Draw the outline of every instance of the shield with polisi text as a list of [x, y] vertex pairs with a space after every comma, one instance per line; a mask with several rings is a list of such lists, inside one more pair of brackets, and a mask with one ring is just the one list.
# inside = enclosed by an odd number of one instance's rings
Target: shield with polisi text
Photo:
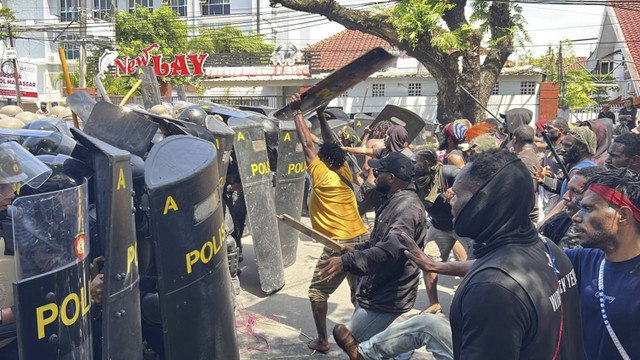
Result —
[[150, 201], [149, 212], [158, 278], [159, 303], [162, 322], [165, 358], [170, 360], [185, 359], [239, 359], [235, 327], [231, 280], [227, 259], [223, 210], [218, 182], [217, 152], [213, 143], [192, 136], [176, 135], [167, 138], [152, 148], [145, 162], [145, 181]]
[[[280, 130], [278, 148], [278, 158], [276, 176], [275, 205], [277, 215], [286, 214], [299, 221], [301, 216], [305, 182], [306, 159], [293, 121], [280, 121], [279, 126]], [[283, 266], [287, 267], [295, 263], [299, 238], [299, 232], [292, 230], [282, 223], [278, 222], [283, 262]]]
[[267, 146], [262, 125], [248, 119], [230, 118], [227, 123], [236, 133], [234, 141], [234, 148], [246, 204], [248, 220], [253, 240], [254, 251], [256, 255], [260, 282], [262, 291], [268, 294], [278, 291], [285, 285], [281, 246], [275, 210], [275, 204], [272, 187], [272, 176], [267, 153]]
[[91, 297], [90, 293], [89, 256], [90, 249], [87, 183], [77, 186], [53, 192], [18, 197], [8, 211], [12, 216], [17, 281], [14, 285], [19, 356], [23, 360], [73, 359], [78, 360], [92, 359]]
[[218, 153], [219, 183], [220, 188], [223, 189], [226, 182], [226, 177], [235, 135], [235, 132], [226, 124], [213, 116], [207, 116], [206, 121], [206, 126], [213, 136], [215, 145]]
[[129, 152], [111, 146], [76, 129], [71, 129], [76, 139], [88, 149], [91, 155], [91, 164], [94, 170], [93, 182], [97, 220], [97, 231], [99, 242], [105, 256], [105, 264], [103, 268], [104, 284], [101, 324], [102, 346], [102, 359], [142, 359], [142, 339], [138, 264], [133, 201], [132, 197], [133, 185]]

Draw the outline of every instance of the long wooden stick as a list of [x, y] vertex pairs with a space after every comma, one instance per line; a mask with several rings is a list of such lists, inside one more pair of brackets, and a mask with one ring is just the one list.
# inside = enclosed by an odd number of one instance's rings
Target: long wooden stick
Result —
[[339, 252], [344, 249], [339, 243], [319, 232], [305, 225], [286, 214], [282, 214], [280, 215], [276, 215], [277, 219], [293, 229], [297, 230], [306, 235], [310, 237], [314, 240], [322, 244], [335, 251]]
[[[73, 89], [68, 68], [64, 47], [59, 47], [58, 50], [65, 79], [66, 88], [67, 92], [67, 96], [73, 94]], [[72, 112], [73, 122], [75, 128], [79, 128], [79, 124], [78, 119], [76, 114]]]
[[143, 80], [138, 80], [134, 85], [131, 90], [127, 93], [120, 103], [120, 105], [121, 107], [126, 105], [129, 100], [138, 89], [139, 89], [143, 82]]

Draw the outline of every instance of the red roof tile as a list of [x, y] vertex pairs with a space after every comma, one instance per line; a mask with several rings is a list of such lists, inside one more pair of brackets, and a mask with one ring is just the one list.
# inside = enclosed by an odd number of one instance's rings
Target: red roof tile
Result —
[[[637, 41], [640, 39], [640, 21], [638, 21], [638, 11], [637, 7], [629, 5], [627, 0], [626, 4], [621, 4], [612, 7], [615, 12], [619, 25], [622, 31], [626, 45], [630, 53], [631, 59], [626, 59], [632, 62], [630, 65], [636, 69], [636, 77], [638, 74], [638, 67], [632, 63], [640, 63], [640, 42]], [[615, 4], [616, 1], [610, 1]]]
[[565, 70], [574, 70], [578, 69], [585, 68], [587, 61], [587, 57], [576, 57], [573, 62], [565, 67]]
[[314, 73], [330, 72], [340, 68], [354, 60], [365, 53], [377, 47], [381, 47], [388, 50], [394, 48], [386, 41], [373, 35], [354, 30], [345, 30], [341, 32], [312, 45], [305, 50], [311, 54], [311, 68]]

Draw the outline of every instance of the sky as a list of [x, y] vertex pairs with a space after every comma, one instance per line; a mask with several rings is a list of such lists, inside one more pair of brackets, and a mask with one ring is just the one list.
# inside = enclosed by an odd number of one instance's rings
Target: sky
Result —
[[[523, 48], [518, 48], [514, 57], [523, 52], [531, 51], [535, 57], [546, 53], [549, 45], [557, 45], [561, 40], [594, 38], [598, 37], [605, 8], [603, 6], [575, 5], [527, 4], [523, 7], [523, 14], [527, 20], [526, 26], [532, 41]], [[326, 20], [324, 25], [305, 35], [309, 37], [306, 44], [312, 44], [322, 39], [330, 36], [345, 28], [335, 23], [326, 24]], [[574, 50], [577, 56], [588, 56], [594, 48], [595, 40], [581, 42], [573, 42]], [[351, 0], [349, 1], [340, 1], [343, 5], [354, 1], [359, 3], [363, 0]]]
[[[534, 4], [523, 5], [523, 14], [527, 20], [526, 27], [531, 38], [531, 43], [527, 45], [526, 50], [530, 50], [536, 55], [540, 55], [546, 52], [548, 45], [557, 45], [561, 40], [570, 39], [585, 39], [598, 37], [605, 8], [601, 6], [589, 6]], [[577, 56], [587, 56], [594, 48], [595, 40], [580, 42], [573, 42], [574, 50]]]

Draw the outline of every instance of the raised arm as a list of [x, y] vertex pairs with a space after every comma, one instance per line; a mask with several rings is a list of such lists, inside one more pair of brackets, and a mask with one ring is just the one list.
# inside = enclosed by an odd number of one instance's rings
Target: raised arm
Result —
[[296, 131], [300, 140], [302, 144], [307, 164], [311, 164], [311, 163], [315, 158], [317, 156], [314, 144], [312, 135], [305, 123], [304, 117], [300, 109], [301, 104], [301, 100], [300, 95], [297, 93], [290, 97], [289, 103], [294, 113], [294, 123], [296, 127]]
[[317, 110], [317, 115], [319, 122], [321, 133], [322, 139], [324, 143], [336, 142], [337, 141], [328, 123], [324, 114], [324, 110], [326, 109], [326, 105]]

